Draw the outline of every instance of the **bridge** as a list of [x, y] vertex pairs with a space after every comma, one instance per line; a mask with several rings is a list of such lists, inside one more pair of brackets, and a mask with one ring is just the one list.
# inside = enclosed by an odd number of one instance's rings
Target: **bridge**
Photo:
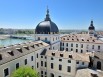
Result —
[[29, 40], [34, 38], [31, 36], [23, 36], [11, 35], [10, 38], [19, 39], [26, 39]]

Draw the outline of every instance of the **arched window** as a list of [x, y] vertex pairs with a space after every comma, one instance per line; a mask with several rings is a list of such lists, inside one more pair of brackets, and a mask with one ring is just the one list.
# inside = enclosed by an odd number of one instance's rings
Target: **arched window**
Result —
[[50, 77], [54, 77], [54, 74], [52, 73], [51, 72]]

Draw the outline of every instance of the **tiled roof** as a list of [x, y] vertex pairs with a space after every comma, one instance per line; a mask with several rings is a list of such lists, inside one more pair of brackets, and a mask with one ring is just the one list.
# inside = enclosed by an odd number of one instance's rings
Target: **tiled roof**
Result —
[[8, 62], [12, 60], [20, 57], [27, 54], [34, 52], [39, 49], [50, 45], [46, 43], [41, 41], [37, 41], [33, 42], [34, 41], [31, 42], [23, 43], [10, 46], [6, 47], [0, 49], [0, 65], [4, 63]]
[[71, 52], [62, 51], [54, 50], [50, 50], [46, 52], [46, 56], [56, 57], [69, 58], [74, 60], [81, 61], [89, 62], [89, 56], [90, 55], [81, 53]]
[[71, 34], [61, 37], [61, 40], [65, 42], [65, 41], [70, 42], [75, 42], [88, 43], [98, 43], [96, 44], [101, 43], [103, 43], [103, 41], [93, 36], [91, 36], [88, 34]]

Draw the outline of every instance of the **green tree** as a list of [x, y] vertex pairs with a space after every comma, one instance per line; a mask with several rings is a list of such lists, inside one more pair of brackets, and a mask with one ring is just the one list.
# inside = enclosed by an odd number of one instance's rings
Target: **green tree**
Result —
[[33, 70], [31, 67], [27, 66], [22, 66], [24, 67], [21, 67], [16, 70], [12, 73], [11, 77], [39, 77], [39, 73], [38, 75], [37, 71]]

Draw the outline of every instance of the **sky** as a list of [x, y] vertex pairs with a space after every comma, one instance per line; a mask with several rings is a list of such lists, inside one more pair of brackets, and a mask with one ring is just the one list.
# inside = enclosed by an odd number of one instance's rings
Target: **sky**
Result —
[[50, 17], [52, 21], [56, 23], [59, 29], [88, 29], [89, 26], [92, 19], [94, 21], [94, 25], [97, 30], [103, 30], [103, 0], [0, 0], [0, 28], [5, 28], [22, 29], [35, 29], [38, 23], [39, 23], [44, 20], [46, 14], [47, 6], [48, 6], [50, 14]]

